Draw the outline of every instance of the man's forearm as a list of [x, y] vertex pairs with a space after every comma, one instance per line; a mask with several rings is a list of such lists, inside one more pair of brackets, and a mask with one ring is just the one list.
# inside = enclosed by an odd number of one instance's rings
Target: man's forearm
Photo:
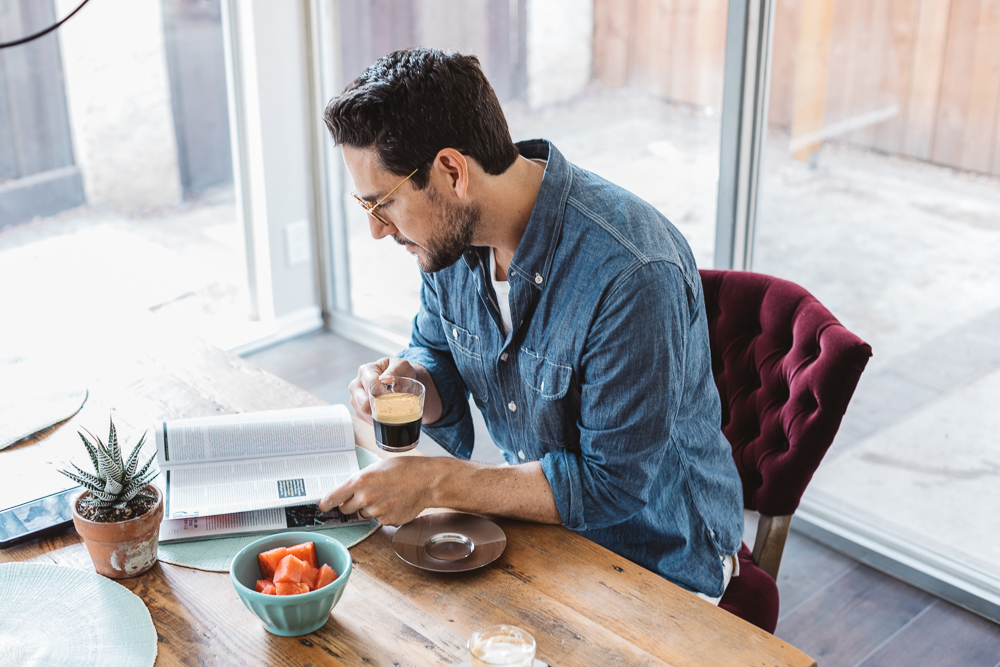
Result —
[[410, 521], [426, 508], [447, 508], [476, 513], [502, 516], [540, 523], [563, 524], [546, 477], [539, 461], [512, 466], [497, 466], [444, 457], [405, 456], [386, 459], [359, 472], [320, 501], [319, 506], [324, 512], [337, 505], [345, 515], [364, 510], [385, 525], [400, 526]]
[[437, 466], [430, 491], [429, 506], [449, 508], [462, 511], [502, 516], [540, 523], [561, 524], [562, 520], [557, 508], [551, 488], [539, 462], [526, 463], [512, 466], [498, 466], [445, 458], [436, 459]]

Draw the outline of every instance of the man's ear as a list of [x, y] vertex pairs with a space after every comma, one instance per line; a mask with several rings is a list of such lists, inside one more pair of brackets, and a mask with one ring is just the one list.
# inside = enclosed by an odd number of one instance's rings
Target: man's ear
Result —
[[467, 158], [457, 150], [450, 148], [444, 148], [438, 152], [432, 164], [431, 171], [432, 180], [437, 180], [451, 190], [459, 198], [465, 198], [469, 184], [469, 164]]

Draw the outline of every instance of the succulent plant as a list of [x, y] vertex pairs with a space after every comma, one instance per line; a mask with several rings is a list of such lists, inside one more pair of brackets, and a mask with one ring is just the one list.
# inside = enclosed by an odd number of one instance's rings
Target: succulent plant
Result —
[[61, 469], [62, 473], [84, 487], [90, 493], [80, 499], [81, 505], [99, 508], [108, 512], [126, 507], [131, 500], [156, 500], [155, 496], [143, 492], [146, 486], [157, 474], [157, 469], [150, 469], [156, 453], [140, 468], [138, 468], [139, 453], [145, 439], [145, 433], [132, 451], [127, 460], [123, 459], [114, 424], [112, 418], [107, 445], [88, 431], [87, 432], [97, 443], [93, 444], [83, 433], [78, 432], [90, 456], [96, 475], [86, 472], [75, 464], [71, 463], [76, 473]]

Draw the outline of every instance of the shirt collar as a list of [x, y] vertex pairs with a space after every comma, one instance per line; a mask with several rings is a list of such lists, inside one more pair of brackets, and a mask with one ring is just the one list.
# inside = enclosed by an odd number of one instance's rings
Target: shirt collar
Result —
[[[515, 143], [520, 153], [526, 159], [543, 159], [547, 161], [540, 189], [530, 219], [508, 270], [508, 281], [512, 273], [539, 289], [543, 289], [550, 276], [553, 259], [560, 235], [566, 206], [572, 182], [571, 166], [551, 142], [542, 138]], [[484, 253], [490, 249], [471, 247], [465, 252], [465, 259], [472, 271], [478, 270], [481, 261], [488, 267], [489, 258]]]

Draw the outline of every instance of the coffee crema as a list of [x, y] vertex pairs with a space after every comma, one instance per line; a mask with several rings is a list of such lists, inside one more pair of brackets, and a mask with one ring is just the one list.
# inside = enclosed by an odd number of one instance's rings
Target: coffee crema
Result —
[[391, 393], [375, 397], [373, 402], [372, 411], [374, 419], [385, 424], [403, 424], [415, 421], [422, 417], [421, 397], [410, 394], [402, 393]]

